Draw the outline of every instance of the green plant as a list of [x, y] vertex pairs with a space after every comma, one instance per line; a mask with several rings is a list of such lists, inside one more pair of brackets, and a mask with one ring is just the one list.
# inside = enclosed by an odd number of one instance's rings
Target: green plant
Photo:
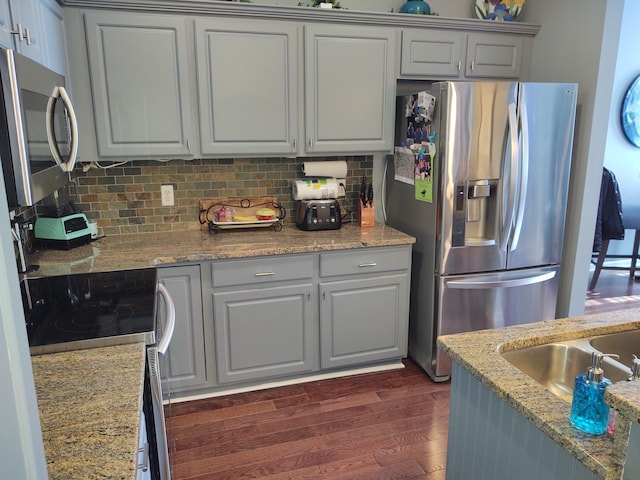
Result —
[[331, 3], [335, 9], [339, 9], [341, 8], [339, 0], [312, 0], [312, 5], [313, 7], [317, 7], [322, 3]]

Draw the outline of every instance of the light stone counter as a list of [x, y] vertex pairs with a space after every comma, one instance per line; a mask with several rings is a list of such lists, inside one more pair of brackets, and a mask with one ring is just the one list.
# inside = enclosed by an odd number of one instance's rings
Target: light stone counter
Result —
[[135, 479], [139, 418], [142, 407], [142, 392], [144, 379], [145, 347], [143, 343], [32, 356], [32, 363], [49, 479], [54, 480]]
[[[443, 336], [438, 338], [438, 346], [464, 369], [565, 449], [599, 477], [607, 480], [620, 479], [626, 450], [625, 436], [630, 430], [623, 420], [619, 421], [615, 441], [606, 435], [595, 436], [580, 432], [571, 425], [569, 420], [571, 405], [553, 394], [502, 357], [500, 352], [530, 346], [640, 328], [640, 308], [614, 312], [534, 323], [498, 329]], [[613, 385], [605, 400], [630, 418], [635, 413], [637, 422], [640, 412], [640, 383], [633, 385], [626, 383]]]
[[54, 250], [42, 250], [28, 256], [28, 265], [39, 265], [39, 269], [29, 276], [51, 276], [68, 274], [141, 268], [164, 264], [269, 255], [287, 254], [411, 244], [415, 243], [415, 238], [382, 224], [377, 224], [372, 228], [363, 228], [348, 224], [337, 230], [311, 232], [303, 231], [292, 225], [285, 224], [279, 233], [269, 228], [228, 230], [213, 234], [203, 231], [187, 230], [183, 232], [149, 233], [103, 237], [95, 240], [89, 244], [66, 251]]

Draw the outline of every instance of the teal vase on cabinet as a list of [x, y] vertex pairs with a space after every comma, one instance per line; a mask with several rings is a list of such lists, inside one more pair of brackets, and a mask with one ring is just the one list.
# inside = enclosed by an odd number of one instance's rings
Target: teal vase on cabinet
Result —
[[430, 15], [431, 13], [430, 6], [422, 0], [409, 0], [399, 8], [399, 13], [417, 14]]

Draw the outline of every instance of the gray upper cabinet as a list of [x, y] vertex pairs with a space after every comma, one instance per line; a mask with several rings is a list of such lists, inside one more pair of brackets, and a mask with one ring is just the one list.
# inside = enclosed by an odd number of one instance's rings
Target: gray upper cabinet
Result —
[[46, 66], [46, 60], [44, 46], [44, 36], [42, 20], [40, 13], [40, 0], [0, 0], [0, 45], [6, 48], [11, 48], [41, 64]]
[[525, 48], [525, 41], [523, 37], [483, 33], [481, 34], [468, 34], [466, 76], [470, 78], [502, 78], [517, 79], [521, 77], [524, 52]]
[[195, 24], [201, 150], [203, 154], [224, 155], [241, 154], [252, 155], [275, 154], [288, 155], [296, 152], [297, 145], [298, 109], [298, 27], [294, 22], [261, 21], [208, 18], [197, 18]]
[[482, 33], [468, 33], [461, 31], [449, 31], [405, 29], [402, 33], [400, 77], [438, 79], [493, 78], [519, 79], [527, 76], [530, 59], [530, 39], [521, 35]]
[[[158, 279], [168, 290], [174, 302], [176, 310], [176, 327], [167, 353], [163, 359], [163, 392], [168, 393], [178, 393], [207, 385], [207, 381], [212, 382], [214, 377], [214, 371], [207, 373], [205, 358], [205, 340], [200, 272], [200, 265], [172, 266], [158, 268]], [[164, 311], [164, 307], [158, 309], [160, 316]]]
[[46, 66], [55, 71], [63, 75], [67, 75], [68, 71], [68, 65], [66, 47], [66, 40], [63, 11], [62, 7], [54, 0], [38, 0], [39, 4], [39, 14], [41, 18], [42, 31], [44, 56]]
[[362, 26], [311, 25], [305, 25], [305, 127], [306, 131], [305, 148], [306, 153], [323, 153], [391, 151], [393, 146], [393, 123], [395, 104], [395, 70], [394, 66], [395, 34], [393, 29]]
[[190, 40], [186, 18], [174, 15], [156, 15], [132, 13], [88, 12], [84, 15], [98, 148], [99, 155], [106, 157], [129, 156], [190, 156], [193, 137], [191, 91]]

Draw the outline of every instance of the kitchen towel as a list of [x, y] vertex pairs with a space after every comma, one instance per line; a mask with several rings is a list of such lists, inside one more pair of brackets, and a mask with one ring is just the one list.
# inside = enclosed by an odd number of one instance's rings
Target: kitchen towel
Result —
[[325, 199], [336, 198], [339, 196], [341, 189], [338, 181], [334, 178], [307, 178], [293, 181], [292, 186], [294, 200]]
[[330, 177], [342, 179], [345, 179], [347, 175], [347, 165], [346, 161], [316, 161], [312, 162], [303, 162], [303, 172], [306, 177]]

